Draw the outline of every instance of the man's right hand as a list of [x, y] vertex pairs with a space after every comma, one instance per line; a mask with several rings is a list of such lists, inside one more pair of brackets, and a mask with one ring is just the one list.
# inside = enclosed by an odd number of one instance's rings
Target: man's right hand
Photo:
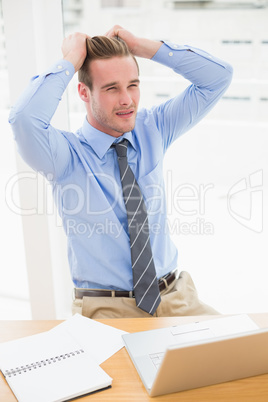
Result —
[[76, 72], [80, 69], [83, 64], [87, 54], [86, 41], [87, 38], [91, 38], [87, 35], [82, 33], [75, 33], [70, 35], [63, 40], [62, 46], [62, 50], [63, 58], [66, 60], [70, 61], [74, 66]]

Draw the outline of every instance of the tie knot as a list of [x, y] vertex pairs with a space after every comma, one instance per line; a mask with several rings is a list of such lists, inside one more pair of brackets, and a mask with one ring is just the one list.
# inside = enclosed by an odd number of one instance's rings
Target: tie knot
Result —
[[118, 143], [114, 144], [115, 150], [116, 148], [117, 156], [120, 157], [126, 157], [127, 155], [127, 151], [128, 141], [129, 140], [125, 139], [124, 140]]

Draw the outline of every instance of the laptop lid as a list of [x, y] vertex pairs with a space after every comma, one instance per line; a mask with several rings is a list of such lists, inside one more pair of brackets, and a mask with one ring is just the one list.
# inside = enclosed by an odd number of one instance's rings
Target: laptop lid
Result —
[[210, 340], [197, 342], [188, 346], [172, 346], [167, 349], [152, 386], [149, 392], [150, 396], [154, 396], [196, 388], [253, 376], [268, 373], [268, 329], [243, 334]]

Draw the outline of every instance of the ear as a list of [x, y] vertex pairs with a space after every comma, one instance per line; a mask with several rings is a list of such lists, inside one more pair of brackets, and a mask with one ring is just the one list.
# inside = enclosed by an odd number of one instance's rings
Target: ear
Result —
[[88, 103], [90, 98], [90, 90], [83, 82], [79, 82], [78, 85], [78, 93], [80, 97], [83, 101]]

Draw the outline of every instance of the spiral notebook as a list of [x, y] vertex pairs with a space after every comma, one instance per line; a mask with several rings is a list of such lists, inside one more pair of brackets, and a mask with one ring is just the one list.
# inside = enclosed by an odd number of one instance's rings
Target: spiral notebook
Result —
[[111, 386], [112, 380], [109, 375], [105, 373], [88, 351], [71, 335], [66, 331], [58, 330], [52, 330], [43, 333], [0, 344], [0, 368], [6, 380], [13, 392], [19, 402], [51, 402], [66, 401]]

